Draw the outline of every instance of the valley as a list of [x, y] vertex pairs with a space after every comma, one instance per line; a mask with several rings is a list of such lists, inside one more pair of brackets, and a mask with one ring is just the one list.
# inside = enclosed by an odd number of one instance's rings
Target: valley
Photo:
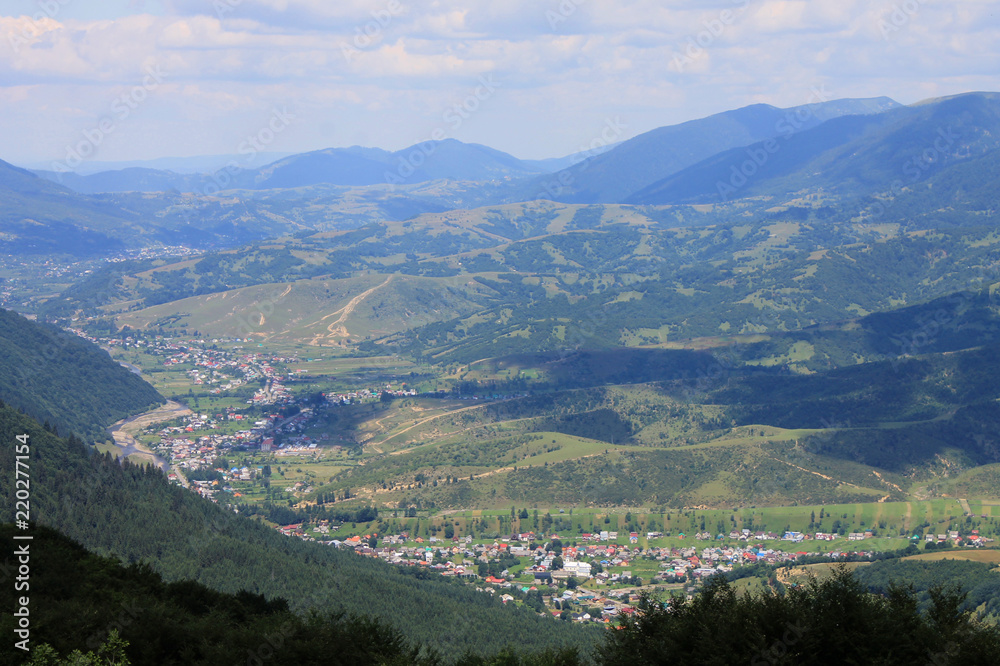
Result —
[[[792, 133], [779, 129], [803, 110], [757, 105], [644, 134], [555, 172], [478, 145], [450, 141], [419, 145], [439, 161], [390, 188], [379, 177], [403, 152], [333, 149], [290, 156], [261, 169], [234, 172], [223, 190], [205, 193], [205, 176], [137, 170], [61, 179], [0, 164], [0, 189], [19, 194], [5, 209], [0, 276], [0, 395], [5, 429], [31, 429], [44, 444], [40, 521], [94, 553], [155, 571], [140, 594], [163, 594], [162, 585], [200, 585], [271, 613], [340, 612], [401, 626], [417, 648], [496, 655], [511, 643], [486, 629], [498, 621], [535, 651], [580, 648], [590, 655], [602, 625], [627, 627], [632, 618], [655, 617], [655, 603], [697, 604], [725, 581], [745, 598], [795, 589], [814, 570], [824, 583], [849, 574], [880, 596], [897, 574], [921, 565], [921, 605], [935, 582], [965, 585], [968, 612], [992, 628], [1000, 615], [991, 588], [1000, 538], [1000, 305], [1000, 236], [995, 229], [1000, 97], [972, 92], [906, 107], [885, 98], [818, 103]], [[732, 198], [717, 189], [742, 160], [762, 149], [770, 156]], [[955, 137], [933, 161], [919, 162], [922, 148], [942, 123]], [[899, 164], [917, 164], [921, 178], [895, 187]], [[535, 190], [561, 177], [570, 184], [542, 200]]]

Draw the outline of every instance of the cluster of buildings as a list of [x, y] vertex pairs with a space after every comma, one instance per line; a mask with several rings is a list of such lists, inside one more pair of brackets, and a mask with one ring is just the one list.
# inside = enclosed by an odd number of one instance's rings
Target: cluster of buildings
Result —
[[[298, 455], [312, 452], [330, 435], [321, 435], [316, 439], [302, 434], [311, 416], [311, 408], [306, 408], [287, 419], [277, 414], [269, 414], [252, 422], [243, 415], [231, 410], [216, 415], [194, 414], [184, 417], [181, 425], [161, 428], [155, 433], [161, 438], [156, 451], [170, 460], [172, 464], [183, 469], [195, 470], [214, 467], [215, 460], [232, 450], [259, 449], [263, 451], [273, 451], [277, 456]], [[226, 422], [235, 422], [242, 425], [240, 430], [221, 429]], [[275, 436], [282, 436], [285, 440], [279, 445], [275, 444]], [[220, 430], [216, 433], [196, 435], [207, 430]]]
[[384, 393], [393, 397], [399, 397], [416, 396], [417, 392], [414, 388], [406, 389], [407, 388], [393, 389], [388, 385], [383, 388], [377, 389], [372, 388], [346, 392], [336, 393], [328, 393], [324, 394], [325, 401], [332, 405], [349, 405], [361, 402], [368, 402], [381, 400]]
[[981, 547], [995, 540], [982, 537], [978, 530], [972, 530], [969, 535], [962, 537], [958, 531], [949, 531], [945, 533], [925, 535], [925, 543], [934, 543], [940, 546], [949, 546], [947, 545], [974, 547]]

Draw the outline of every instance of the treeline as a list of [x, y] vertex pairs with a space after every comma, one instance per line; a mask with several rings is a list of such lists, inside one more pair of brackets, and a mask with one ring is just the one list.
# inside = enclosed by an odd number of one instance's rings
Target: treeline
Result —
[[355, 508], [347, 508], [341, 507], [335, 508], [313, 505], [303, 510], [266, 502], [261, 504], [240, 504], [238, 508], [239, 514], [247, 517], [258, 515], [275, 524], [284, 525], [325, 520], [341, 523], [365, 523], [377, 520], [379, 513], [377, 508], [373, 506], [367, 506]]
[[653, 666], [667, 663], [700, 664], [733, 664], [738, 663], [792, 665], [809, 663], [906, 665], [913, 664], [992, 664], [1000, 652], [1000, 629], [986, 625], [961, 610], [965, 597], [958, 591], [940, 588], [930, 590], [930, 605], [922, 613], [913, 594], [902, 587], [892, 587], [885, 595], [873, 594], [845, 568], [838, 568], [830, 578], [787, 590], [784, 594], [769, 591], [742, 595], [723, 578], [715, 576], [693, 600], [677, 595], [666, 605], [644, 597], [635, 616], [623, 619], [620, 630], [609, 632], [597, 652], [597, 663], [608, 666]]

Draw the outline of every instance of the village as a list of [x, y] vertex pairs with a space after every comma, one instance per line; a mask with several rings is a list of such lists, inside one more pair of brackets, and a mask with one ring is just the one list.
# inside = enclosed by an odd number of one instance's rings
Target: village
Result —
[[[746, 529], [713, 537], [704, 532], [694, 536], [694, 540], [721, 542], [713, 544], [639, 546], [640, 534], [608, 532], [568, 536], [521, 533], [497, 539], [475, 540], [471, 535], [425, 538], [405, 532], [390, 535], [360, 534], [344, 538], [329, 538], [340, 527], [325, 520], [312, 525], [296, 524], [276, 527], [285, 535], [350, 550], [360, 556], [376, 558], [397, 566], [422, 568], [443, 576], [466, 580], [484, 594], [498, 595], [503, 603], [544, 602], [545, 612], [576, 622], [613, 622], [618, 615], [634, 613], [641, 592], [685, 592], [691, 596], [707, 578], [752, 565], [787, 565], [819, 554], [782, 548], [781, 543], [796, 544], [806, 540], [833, 541], [839, 539], [851, 544], [872, 537], [858, 532], [847, 538], [828, 534], [752, 532]], [[818, 555], [831, 562], [850, 560], [870, 561], [879, 557], [878, 551], [843, 547]], [[980, 537], [976, 531], [964, 537], [953, 531], [938, 536], [942, 546], [981, 547], [994, 540]], [[661, 542], [670, 536], [655, 531], [644, 534], [646, 543]], [[915, 540], [911, 537], [901, 537], [902, 548]]]
[[[352, 523], [316, 516], [307, 523], [270, 520], [282, 535], [344, 549], [400, 567], [416, 567], [444, 577], [461, 580], [505, 603], [524, 604], [567, 621], [611, 623], [620, 615], [634, 613], [641, 592], [694, 594], [705, 579], [755, 565], [783, 565], [817, 557], [820, 547], [826, 560], [874, 559], [887, 544], [864, 548], [864, 541], [887, 537], [873, 529], [833, 532], [809, 532], [736, 529], [716, 534], [703, 530], [687, 534], [605, 530], [571, 535], [530, 531], [510, 534], [461, 534], [458, 529], [419, 531], [382, 520]], [[418, 394], [412, 387], [387, 385], [320, 393], [291, 389], [302, 377], [299, 358], [243, 349], [244, 340], [224, 340], [184, 343], [162, 337], [99, 339], [101, 345], [145, 353], [214, 408], [201, 410], [197, 399], [186, 400], [195, 411], [176, 421], [147, 428], [142, 434], [171, 465], [169, 479], [212, 501], [233, 507], [252, 506], [261, 499], [294, 502], [317, 491], [308, 480], [288, 480], [271, 473], [271, 463], [315, 460], [321, 455], [348, 455], [358, 442], [334, 429], [309, 429], [329, 410]], [[911, 545], [979, 548], [992, 542], [974, 530], [964, 533], [951, 529], [944, 532], [893, 536], [901, 549]]]
[[[170, 463], [169, 480], [216, 502], [218, 493], [229, 493], [231, 499], [244, 497], [232, 484], [253, 481], [261, 472], [261, 466], [221, 467], [216, 463], [236, 453], [258, 452], [274, 455], [276, 459], [309, 457], [323, 449], [337, 453], [356, 444], [353, 439], [324, 432], [311, 436], [304, 433], [326, 410], [358, 404], [377, 403], [385, 397], [409, 397], [417, 394], [413, 388], [385, 386], [314, 394], [293, 393], [288, 385], [301, 380], [302, 369], [288, 370], [301, 360], [297, 357], [244, 350], [245, 340], [228, 339], [182, 342], [160, 336], [137, 336], [120, 338], [87, 338], [106, 348], [137, 352], [156, 359], [158, 366], [184, 380], [191, 398], [185, 399], [196, 411], [180, 418], [178, 422], [149, 427], [140, 434], [154, 451]], [[195, 390], [218, 406], [204, 413]], [[284, 488], [288, 494], [311, 491], [300, 484]], [[88, 337], [81, 331], [74, 331], [82, 337]]]

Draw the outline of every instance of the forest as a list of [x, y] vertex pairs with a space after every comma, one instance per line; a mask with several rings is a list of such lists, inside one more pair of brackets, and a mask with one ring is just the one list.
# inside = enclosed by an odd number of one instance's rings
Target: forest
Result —
[[163, 403], [164, 399], [144, 380], [116, 362], [104, 351], [84, 339], [53, 326], [31, 322], [12, 311], [0, 310], [0, 399], [67, 435], [73, 433], [89, 442], [104, 442], [107, 437], [106, 428], [119, 420]]

